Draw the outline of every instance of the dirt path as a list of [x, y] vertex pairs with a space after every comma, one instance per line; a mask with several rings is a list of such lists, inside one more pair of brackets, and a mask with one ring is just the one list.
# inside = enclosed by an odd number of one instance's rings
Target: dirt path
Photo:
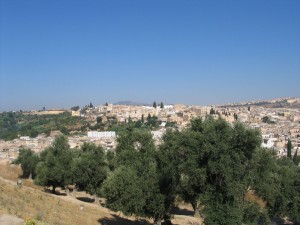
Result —
[[4, 215], [0, 215], [0, 225], [23, 225], [25, 221], [15, 216], [10, 215], [6, 214], [2, 214]]

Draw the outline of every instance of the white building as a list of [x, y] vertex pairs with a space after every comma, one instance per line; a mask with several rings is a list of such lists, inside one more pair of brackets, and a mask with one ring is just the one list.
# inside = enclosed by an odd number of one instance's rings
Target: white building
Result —
[[116, 137], [116, 133], [113, 131], [97, 132], [99, 131], [88, 131], [87, 136], [90, 138], [96, 138], [101, 139], [114, 138]]

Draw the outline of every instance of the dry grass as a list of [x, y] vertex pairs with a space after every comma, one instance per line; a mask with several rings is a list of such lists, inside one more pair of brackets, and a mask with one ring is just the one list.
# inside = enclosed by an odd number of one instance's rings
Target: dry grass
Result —
[[57, 225], [64, 224], [84, 224], [99, 225], [98, 220], [105, 217], [110, 218], [112, 217], [110, 212], [106, 209], [102, 209], [91, 204], [90, 206], [86, 204], [78, 202], [78, 203], [71, 202], [64, 199], [60, 196], [56, 196], [43, 192], [39, 190], [26, 187], [19, 188], [0, 179], [0, 212], [15, 215], [23, 219], [32, 218], [36, 220], [40, 224], [53, 224]]
[[[95, 225], [120, 225], [146, 225], [151, 223], [149, 221], [145, 220], [136, 221], [134, 217], [125, 217], [120, 213], [113, 212], [106, 208], [98, 206], [94, 204], [80, 201], [70, 196], [59, 196], [44, 192], [42, 187], [34, 185], [33, 181], [24, 179], [22, 188], [18, 188], [16, 184], [17, 179], [22, 173], [21, 169], [19, 166], [0, 163], [0, 215], [5, 213], [17, 216], [25, 220], [29, 218], [34, 219], [37, 225], [80, 225], [84, 224]], [[201, 224], [200, 220], [185, 213], [191, 210], [189, 207], [183, 204], [178, 213], [182, 215], [175, 215], [172, 221], [174, 225]], [[83, 198], [88, 196], [84, 193], [77, 193], [83, 197]]]
[[4, 163], [0, 163], [0, 176], [6, 179], [13, 181], [17, 181], [19, 176], [22, 175], [22, 171], [20, 166], [16, 165], [10, 165], [9, 162], [2, 162]]
[[[30, 218], [35, 220], [37, 225], [80, 225], [84, 224], [95, 225], [120, 225], [118, 224], [127, 225], [147, 225], [151, 224], [150, 221], [144, 220], [137, 221], [132, 216], [131, 218], [125, 217], [120, 213], [115, 213], [106, 208], [101, 207], [91, 203], [82, 202], [69, 196], [59, 196], [50, 194], [39, 190], [26, 187], [18, 188], [14, 182], [4, 180], [0, 178], [0, 215], [4, 213], [18, 216], [19, 218], [26, 219]], [[199, 225], [202, 223], [196, 218], [185, 215], [175, 215], [172, 221], [175, 225], [195, 224]]]

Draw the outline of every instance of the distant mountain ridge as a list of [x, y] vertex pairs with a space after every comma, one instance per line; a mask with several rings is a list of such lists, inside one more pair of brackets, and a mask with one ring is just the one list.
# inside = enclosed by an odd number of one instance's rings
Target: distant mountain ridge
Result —
[[141, 105], [145, 106], [149, 106], [151, 104], [137, 102], [131, 101], [119, 101], [115, 103], [112, 104], [115, 105], [124, 105], [139, 106], [143, 106]]

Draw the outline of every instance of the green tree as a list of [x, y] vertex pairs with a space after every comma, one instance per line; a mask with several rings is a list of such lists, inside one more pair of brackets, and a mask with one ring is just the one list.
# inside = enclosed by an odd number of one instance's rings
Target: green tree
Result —
[[149, 123], [150, 122], [152, 118], [150, 114], [150, 112], [147, 117], [147, 123]]
[[157, 105], [155, 101], [153, 103], [153, 107], [156, 108], [157, 108]]
[[106, 157], [108, 162], [108, 166], [110, 171], [114, 171], [116, 167], [116, 161], [115, 152], [111, 150], [109, 150], [108, 152], [107, 150]]
[[[250, 166], [255, 150], [260, 147], [261, 139], [258, 131], [247, 129], [239, 123], [235, 124], [231, 126], [222, 119], [213, 120], [210, 116], [203, 121], [200, 119], [196, 119], [191, 122], [191, 127], [177, 134], [175, 140], [172, 145], [178, 157], [178, 168], [180, 176], [179, 188], [179, 192], [183, 199], [191, 203], [195, 210], [196, 215], [198, 212], [205, 217], [205, 224], [241, 224], [247, 222], [247, 224], [255, 223], [259, 212], [254, 210], [249, 203], [244, 201], [244, 196], [250, 186]], [[255, 216], [248, 214], [256, 212]]]
[[300, 160], [298, 154], [298, 148], [297, 148], [295, 153], [293, 157], [293, 161], [296, 166], [299, 164]]
[[158, 118], [155, 116], [154, 115], [152, 116], [149, 114], [148, 113], [147, 121], [146, 125], [150, 127], [158, 127], [159, 123]]
[[237, 121], [238, 120], [238, 116], [235, 112], [234, 114], [234, 120]]
[[21, 148], [19, 151], [19, 153], [18, 158], [12, 163], [17, 164], [21, 164], [22, 172], [23, 172], [22, 177], [29, 178], [27, 177], [35, 178], [36, 174], [36, 168], [39, 161], [39, 159], [38, 155], [34, 153], [31, 149], [27, 148]]
[[260, 152], [260, 155], [256, 156], [255, 165], [256, 170], [254, 173], [252, 187], [255, 191], [255, 193], [259, 196], [266, 202], [266, 206], [270, 215], [270, 216], [287, 217], [291, 220], [296, 224], [300, 222], [300, 190], [300, 171], [299, 167], [294, 164], [289, 158], [285, 157], [281, 158], [277, 158], [275, 154], [267, 150], [265, 150]]
[[135, 122], [135, 128], [141, 128], [143, 124], [141, 121], [142, 120], [139, 120]]
[[160, 108], [164, 108], [164, 106], [163, 102], [161, 102], [160, 107]]
[[72, 109], [70, 110], [77, 111], [81, 108], [78, 106], [74, 106], [70, 108]]
[[269, 116], [265, 116], [262, 118], [262, 122], [267, 123], [271, 122], [270, 121], [270, 120]]
[[98, 116], [96, 120], [98, 124], [101, 124], [102, 122], [102, 117]]
[[287, 156], [288, 158], [292, 158], [292, 144], [290, 140], [291, 139], [288, 139], [287, 146]]
[[[108, 171], [108, 167], [105, 155], [103, 148], [92, 143], [84, 143], [81, 147], [81, 151], [79, 151], [79, 155], [73, 160], [72, 165], [72, 175], [73, 181], [80, 190], [84, 190], [88, 193], [95, 196], [98, 189], [106, 178]], [[98, 199], [96, 197], [96, 203], [98, 203]]]
[[120, 211], [127, 215], [132, 215], [153, 218], [158, 225], [165, 215], [164, 196], [160, 190], [156, 159], [156, 149], [150, 133], [146, 132], [137, 131], [130, 127], [118, 138], [118, 144], [116, 150], [116, 161], [117, 169], [103, 182], [102, 192], [107, 200], [107, 206], [113, 210]]
[[166, 134], [163, 137], [163, 141], [159, 148], [157, 152], [157, 166], [159, 178], [159, 184], [161, 192], [165, 197], [164, 202], [165, 211], [164, 220], [166, 222], [170, 220], [172, 211], [176, 197], [178, 194], [178, 188], [180, 177], [179, 168], [179, 164], [181, 156], [179, 153], [180, 150], [177, 147], [178, 139], [178, 135], [180, 135], [180, 132], [176, 131], [167, 130]]
[[44, 186], [52, 186], [52, 192], [55, 193], [56, 187], [64, 188], [68, 184], [72, 184], [71, 175], [71, 169], [72, 153], [68, 144], [68, 138], [63, 135], [56, 137], [51, 146], [47, 148], [42, 152], [40, 156], [41, 160], [37, 167], [37, 175], [35, 181], [36, 184]]
[[142, 114], [141, 118], [141, 122], [143, 125], [145, 121], [144, 120], [144, 114]]
[[129, 116], [128, 121], [129, 124], [133, 123], [131, 116]]

